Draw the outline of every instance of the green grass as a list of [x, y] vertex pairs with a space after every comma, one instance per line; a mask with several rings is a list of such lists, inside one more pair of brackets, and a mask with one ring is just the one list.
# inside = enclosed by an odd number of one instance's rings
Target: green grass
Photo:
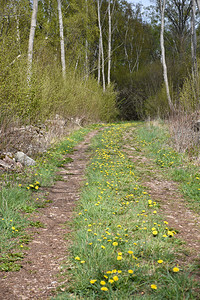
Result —
[[135, 174], [135, 164], [129, 160], [121, 150], [125, 131], [134, 126], [134, 124], [112, 125], [93, 140], [93, 157], [87, 170], [87, 181], [84, 186], [75, 219], [73, 223], [74, 241], [71, 249], [70, 264], [70, 270], [67, 274], [70, 283], [66, 288], [66, 292], [56, 297], [55, 299], [171, 299], [198, 299], [194, 289], [195, 283], [189, 275], [191, 270], [180, 265], [177, 270], [178, 258], [181, 253], [182, 241], [173, 238], [176, 233], [173, 229], [167, 227], [167, 222], [160, 217], [158, 204], [152, 200], [144, 187], [140, 184], [139, 179]]
[[[144, 151], [147, 156], [151, 157], [154, 161], [156, 166], [162, 171], [162, 175], [171, 180], [178, 182], [180, 186], [180, 190], [187, 201], [189, 207], [195, 211], [200, 211], [200, 174], [199, 167], [193, 164], [189, 160], [186, 154], [178, 153], [169, 145], [173, 143], [167, 129], [163, 126], [148, 126], [145, 125], [138, 127], [137, 136], [138, 147]], [[136, 139], [135, 133], [133, 134]]]
[[44, 224], [30, 221], [30, 214], [39, 208], [44, 207], [50, 202], [47, 197], [48, 195], [45, 188], [52, 185], [57, 178], [56, 172], [61, 165], [72, 162], [70, 157], [66, 156], [73, 152], [74, 146], [79, 143], [90, 130], [100, 127], [95, 125], [85, 128], [83, 128], [73, 133], [60, 143], [54, 146], [43, 155], [37, 157], [36, 162], [37, 162], [36, 166], [27, 168], [21, 174], [11, 173], [2, 174], [0, 180], [2, 187], [0, 191], [0, 251], [1, 255], [0, 262], [0, 270], [13, 271], [19, 269], [13, 261], [7, 260], [7, 262], [1, 260], [1, 259], [10, 255], [23, 249], [24, 245], [29, 239], [25, 233], [25, 229], [29, 226], [42, 227], [46, 225]]

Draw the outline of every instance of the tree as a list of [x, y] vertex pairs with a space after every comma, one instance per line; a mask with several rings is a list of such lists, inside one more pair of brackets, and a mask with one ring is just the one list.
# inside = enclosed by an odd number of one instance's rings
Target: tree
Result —
[[169, 88], [169, 86], [167, 72], [167, 67], [165, 57], [164, 37], [164, 24], [165, 10], [166, 0], [159, 0], [160, 2], [161, 21], [161, 28], [160, 37], [161, 55], [162, 59], [163, 73], [166, 90], [169, 107], [170, 107], [171, 111], [175, 110], [174, 109], [173, 102], [172, 104]]
[[[104, 56], [103, 39], [102, 31], [101, 18], [101, 7], [100, 0], [97, 0], [98, 19], [99, 33], [99, 57], [101, 57], [101, 62], [102, 76], [103, 86], [103, 90], [104, 92], [106, 88], [105, 87], [105, 78], [104, 61]], [[100, 63], [99, 66], [100, 68]]]
[[59, 21], [60, 35], [60, 42], [61, 54], [61, 58], [62, 70], [63, 78], [65, 79], [66, 64], [65, 63], [65, 46], [64, 41], [63, 26], [63, 22], [61, 6], [61, 1], [59, 0], [57, 0], [58, 8]]
[[31, 22], [30, 33], [29, 37], [28, 54], [28, 67], [27, 78], [28, 84], [30, 84], [31, 76], [32, 63], [33, 57], [33, 49], [35, 33], [36, 26], [37, 20], [38, 4], [38, 0], [33, 0], [33, 6]]

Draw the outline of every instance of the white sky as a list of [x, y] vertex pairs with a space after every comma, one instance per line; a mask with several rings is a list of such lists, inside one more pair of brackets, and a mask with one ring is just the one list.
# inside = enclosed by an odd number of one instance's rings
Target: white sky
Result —
[[144, 5], [144, 6], [148, 6], [153, 4], [149, 1], [151, 0], [126, 0], [130, 3], [140, 3]]

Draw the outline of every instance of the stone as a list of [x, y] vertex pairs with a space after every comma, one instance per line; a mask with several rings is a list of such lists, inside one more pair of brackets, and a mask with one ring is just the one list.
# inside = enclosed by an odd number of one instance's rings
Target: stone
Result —
[[15, 156], [16, 161], [19, 162], [23, 165], [28, 166], [32, 166], [36, 164], [36, 162], [31, 158], [24, 153], [20, 151], [16, 153]]

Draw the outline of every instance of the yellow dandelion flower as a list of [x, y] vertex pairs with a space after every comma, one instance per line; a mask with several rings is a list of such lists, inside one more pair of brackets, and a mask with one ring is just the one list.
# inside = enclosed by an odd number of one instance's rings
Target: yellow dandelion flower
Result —
[[75, 259], [76, 260], [80, 260], [80, 257], [76, 256]]
[[160, 264], [164, 263], [163, 262], [163, 260], [159, 259], [157, 262]]
[[106, 282], [102, 280], [103, 281], [100, 281], [101, 286], [102, 285], [105, 285], [106, 283]]
[[114, 281], [113, 279], [109, 279], [109, 281], [108, 282], [112, 284]]
[[128, 270], [129, 275], [130, 274], [133, 274], [134, 273], [133, 270], [129, 269], [131, 270]]
[[119, 280], [118, 276], [114, 276], [113, 279], [114, 281], [118, 281]]
[[104, 291], [108, 291], [108, 288], [106, 287], [102, 287], [101, 290]]
[[98, 280], [93, 280], [95, 279], [89, 281], [91, 282], [89, 283], [93, 284]]
[[157, 289], [157, 285], [153, 284], [151, 284], [151, 289], [157, 290], [155, 289]]
[[113, 242], [113, 246], [118, 246], [118, 242]]
[[173, 273], [174, 271], [175, 273], [180, 271], [181, 270], [177, 267], [174, 267], [173, 269]]
[[118, 262], [120, 260], [122, 260], [122, 256], [118, 256], [117, 258]]
[[86, 262], [83, 260], [80, 262], [83, 264]]
[[105, 246], [101, 245], [101, 248], [104, 249], [105, 249]]

